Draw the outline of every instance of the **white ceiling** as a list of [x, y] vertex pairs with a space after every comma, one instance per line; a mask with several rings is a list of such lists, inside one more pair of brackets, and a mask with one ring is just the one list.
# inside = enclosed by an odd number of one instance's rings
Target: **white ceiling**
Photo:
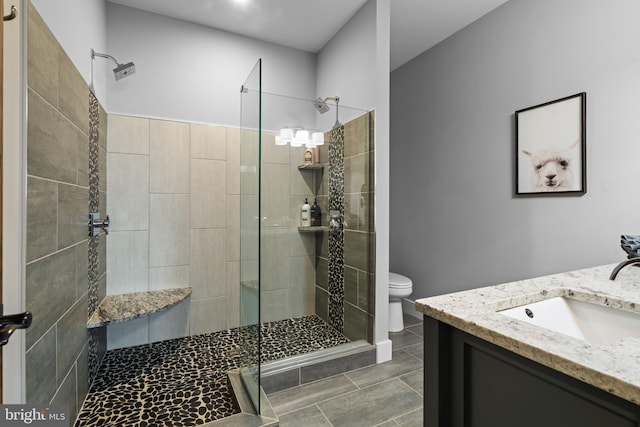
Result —
[[[108, 0], [111, 2], [149, 11], [290, 47], [317, 53], [355, 13], [365, 4], [366, 0], [160, 0]], [[395, 69], [508, 0], [391, 0], [391, 70]]]

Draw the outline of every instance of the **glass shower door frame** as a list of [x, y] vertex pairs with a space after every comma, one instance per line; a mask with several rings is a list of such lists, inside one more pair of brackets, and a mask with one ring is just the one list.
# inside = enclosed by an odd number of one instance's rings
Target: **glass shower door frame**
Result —
[[241, 253], [240, 284], [240, 373], [243, 384], [259, 416], [260, 413], [260, 351], [261, 345], [260, 322], [260, 234], [261, 202], [260, 198], [261, 172], [262, 115], [262, 99], [261, 76], [262, 60], [258, 59], [256, 64], [241, 87], [240, 142], [241, 185], [240, 198], [240, 249]]

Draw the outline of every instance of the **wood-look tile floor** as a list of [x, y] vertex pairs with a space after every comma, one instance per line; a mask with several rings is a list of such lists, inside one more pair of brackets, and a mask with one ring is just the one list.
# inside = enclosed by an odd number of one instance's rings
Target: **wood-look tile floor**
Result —
[[268, 395], [271, 404], [279, 419], [280, 427], [293, 427], [306, 426], [329, 427], [416, 426], [423, 426], [423, 351], [422, 320], [405, 315], [405, 331], [389, 334], [393, 344], [393, 357], [391, 361], [363, 368], [301, 386]]

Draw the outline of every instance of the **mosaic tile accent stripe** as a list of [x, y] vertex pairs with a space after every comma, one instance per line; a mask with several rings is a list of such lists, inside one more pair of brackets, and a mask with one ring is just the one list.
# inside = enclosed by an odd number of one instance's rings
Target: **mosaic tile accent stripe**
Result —
[[[88, 212], [95, 212], [99, 211], [99, 107], [99, 102], [95, 95], [90, 90], [89, 95], [89, 201]], [[88, 250], [88, 318], [90, 318], [98, 306], [99, 264], [99, 255], [98, 251], [99, 243], [99, 235], [89, 239]], [[100, 362], [99, 349], [100, 345], [97, 331], [90, 330], [89, 335], [89, 370], [88, 381], [90, 385], [96, 377]]]
[[[340, 332], [344, 331], [344, 233], [342, 229], [329, 232], [328, 257], [328, 291], [329, 295], [328, 306], [328, 316], [330, 324]], [[344, 125], [331, 130], [329, 145], [329, 210], [338, 210], [343, 217], [345, 212], [344, 205]]]
[[[99, 104], [97, 99], [93, 93], [89, 92], [89, 160], [89, 212], [97, 212], [99, 208], [99, 148], [98, 143], [99, 135], [98, 131], [99, 123]], [[97, 238], [90, 239], [89, 258], [89, 314], [91, 314], [97, 309], [98, 303], [97, 283], [98, 265]]]
[[[238, 328], [170, 340], [144, 345], [108, 351], [76, 421], [75, 427], [90, 427], [102, 425], [143, 426], [192, 426], [224, 418], [237, 413], [226, 378], [226, 371], [239, 367], [240, 357], [238, 350], [247, 342], [258, 338], [254, 327]], [[261, 324], [260, 330], [263, 337], [261, 358], [264, 363], [335, 346], [348, 342], [345, 337], [315, 315]]]

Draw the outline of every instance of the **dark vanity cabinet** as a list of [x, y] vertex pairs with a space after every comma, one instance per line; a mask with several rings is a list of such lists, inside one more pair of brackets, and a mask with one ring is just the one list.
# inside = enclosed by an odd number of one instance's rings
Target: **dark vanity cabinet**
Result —
[[424, 317], [424, 426], [432, 427], [640, 427], [640, 406], [615, 396], [602, 390], [494, 345], [427, 316]]

